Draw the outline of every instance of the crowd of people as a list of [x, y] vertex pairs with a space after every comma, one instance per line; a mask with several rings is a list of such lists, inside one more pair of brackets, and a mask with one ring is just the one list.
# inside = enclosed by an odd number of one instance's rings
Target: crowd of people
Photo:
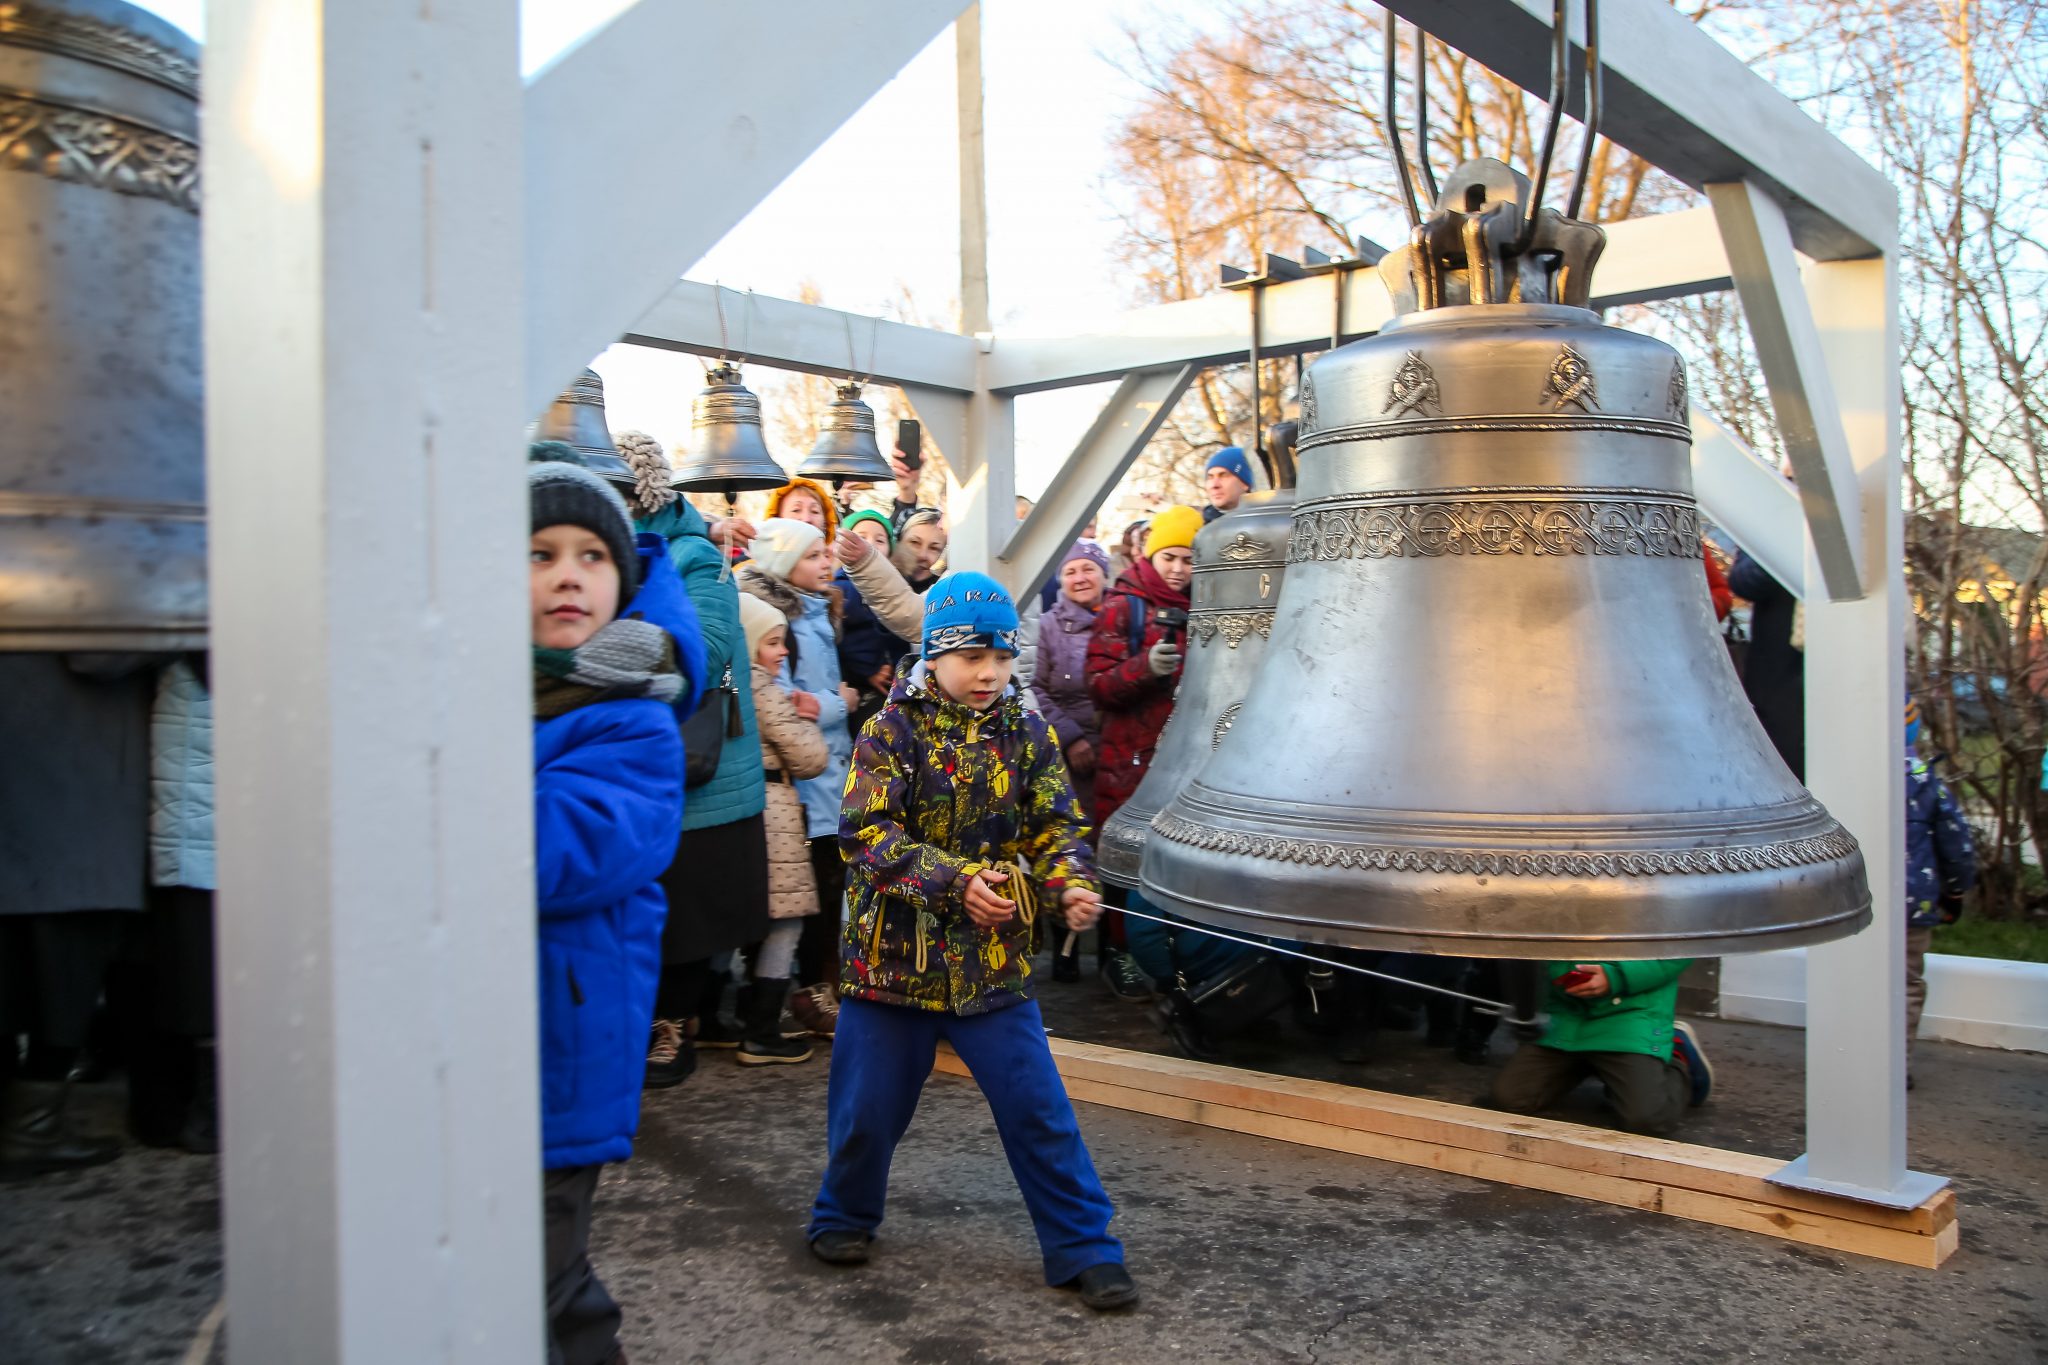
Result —
[[[1346, 966], [1542, 1010], [1491, 1084], [1494, 1104], [1533, 1113], [1597, 1076], [1622, 1127], [1661, 1134], [1708, 1096], [1712, 1067], [1675, 1005], [1684, 962], [1504, 963], [1317, 950], [1326, 963], [1283, 961], [1180, 925], [1139, 893], [1102, 888], [1093, 871], [1093, 835], [1140, 785], [1176, 700], [1198, 532], [1255, 487], [1250, 460], [1233, 446], [1208, 459], [1205, 506], [1166, 506], [1102, 547], [1088, 530], [1023, 606], [985, 575], [944, 569], [945, 517], [912, 498], [869, 509], [802, 477], [775, 491], [759, 519], [707, 517], [673, 489], [661, 444], [631, 432], [617, 438], [631, 480], [605, 481], [570, 446], [543, 442], [530, 451], [536, 841], [549, 1359], [585, 1365], [621, 1360], [618, 1311], [586, 1255], [599, 1168], [629, 1155], [644, 1093], [681, 1085], [709, 1055], [729, 1050], [741, 1066], [802, 1065], [831, 1040], [826, 1163], [807, 1234], [820, 1261], [865, 1263], [884, 1208], [890, 1154], [910, 1122], [938, 1041], [949, 1043], [981, 1082], [1039, 1238], [1046, 1280], [1107, 1311], [1137, 1301], [1103, 1193], [1052, 1060], [1030, 979], [1082, 980], [1081, 935], [1093, 928], [1096, 972], [1116, 998], [1153, 1003], [1176, 1043], [1207, 1056], [1260, 1015], [1291, 1014], [1343, 1064], [1370, 1063], [1375, 1031], [1412, 1004], [1432, 1043], [1484, 1064], [1496, 1016], [1445, 996], [1414, 995]], [[67, 1108], [73, 1082], [125, 1062], [136, 1136], [204, 1153], [217, 1147], [213, 1067], [211, 705], [204, 655], [151, 660], [0, 655], [17, 727], [71, 716], [76, 750], [26, 742], [15, 754], [48, 813], [35, 858], [0, 859], [0, 1004], [11, 1039], [0, 1171], [12, 1179], [111, 1160], [120, 1144], [80, 1133]], [[1918, 722], [1908, 714], [1911, 1036], [1930, 924], [1953, 915], [1972, 876], [1968, 830], [1948, 793], [1910, 747]], [[128, 866], [66, 848], [66, 832], [115, 818], [147, 826]], [[1200, 983], [1258, 977], [1255, 1012], [1205, 1018]], [[1779, 601], [1741, 559], [1733, 577], [1768, 628]], [[1718, 614], [1731, 600], [1711, 551], [1704, 563]], [[104, 808], [116, 788], [133, 792], [132, 811]]]

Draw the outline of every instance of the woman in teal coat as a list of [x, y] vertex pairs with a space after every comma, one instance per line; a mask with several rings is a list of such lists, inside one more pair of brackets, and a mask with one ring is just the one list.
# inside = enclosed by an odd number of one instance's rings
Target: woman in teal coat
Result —
[[637, 531], [662, 536], [699, 618], [707, 660], [704, 705], [729, 708], [738, 726], [728, 725], [714, 776], [689, 792], [676, 856], [660, 880], [668, 898], [661, 978], [649, 1048], [647, 1086], [679, 1084], [695, 1066], [687, 1020], [696, 1019], [695, 1046], [734, 1047], [739, 1035], [719, 1022], [718, 1003], [726, 973], [712, 969], [731, 952], [762, 940], [769, 927], [768, 872], [763, 764], [749, 680], [749, 659], [739, 615], [738, 591], [722, 549], [702, 515], [669, 487], [670, 468], [658, 442], [642, 433], [626, 432], [616, 437], [622, 455], [637, 475], [631, 498]]

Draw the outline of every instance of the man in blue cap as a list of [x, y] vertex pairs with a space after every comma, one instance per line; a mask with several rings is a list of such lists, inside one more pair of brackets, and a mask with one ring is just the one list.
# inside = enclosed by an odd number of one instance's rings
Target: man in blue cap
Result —
[[1255, 484], [1250, 463], [1241, 447], [1227, 446], [1211, 455], [1205, 465], [1205, 485], [1208, 502], [1202, 513], [1205, 524], [1236, 508]]

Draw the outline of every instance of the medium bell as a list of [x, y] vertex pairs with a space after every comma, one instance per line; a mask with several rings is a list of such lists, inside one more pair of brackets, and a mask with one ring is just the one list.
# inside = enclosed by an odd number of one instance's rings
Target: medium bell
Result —
[[879, 448], [876, 436], [876, 419], [872, 408], [861, 399], [861, 385], [850, 382], [838, 387], [836, 399], [828, 406], [818, 437], [809, 455], [797, 470], [798, 476], [818, 480], [828, 480], [836, 487], [845, 482], [888, 482], [895, 476]]
[[724, 361], [707, 373], [707, 386], [695, 399], [690, 449], [676, 466], [670, 486], [682, 491], [723, 493], [730, 501], [741, 492], [777, 489], [788, 482], [788, 476], [769, 453], [764, 439], [759, 398], [741, 383], [739, 369]]
[[559, 441], [571, 446], [582, 458], [586, 467], [630, 497], [635, 485], [635, 476], [620, 454], [610, 434], [605, 409], [603, 380], [595, 371], [586, 369], [555, 401], [543, 415], [534, 432], [535, 441]]
[[1151, 764], [1136, 791], [1103, 825], [1098, 851], [1098, 872], [1114, 885], [1137, 887], [1141, 862], [1154, 817], [1188, 783], [1233, 725], [1270, 641], [1284, 568], [1295, 492], [1290, 489], [1248, 494], [1237, 509], [1215, 520], [1196, 535], [1187, 627], [1188, 656], [1171, 716], [1160, 734]]
[[1144, 893], [1202, 923], [1296, 940], [1479, 956], [1603, 959], [1693, 957], [1842, 938], [1870, 921], [1870, 899], [1859, 845], [1787, 771], [1753, 715], [1717, 635], [1701, 562], [1699, 511], [1691, 490], [1685, 368], [1664, 343], [1605, 325], [1583, 304], [1602, 233], [1545, 210], [1524, 234], [1528, 183], [1499, 162], [1472, 162], [1452, 176], [1433, 216], [1381, 267], [1401, 313], [1376, 336], [1324, 355], [1303, 382], [1300, 480], [1272, 641], [1239, 713], [1207, 763], [1156, 819], [1141, 862]]

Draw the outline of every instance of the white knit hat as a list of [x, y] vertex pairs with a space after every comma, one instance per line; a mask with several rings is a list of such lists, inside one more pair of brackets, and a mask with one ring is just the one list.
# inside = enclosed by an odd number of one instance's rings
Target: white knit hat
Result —
[[776, 579], [787, 580], [789, 574], [812, 546], [823, 540], [823, 531], [809, 523], [783, 518], [771, 518], [759, 523], [757, 534], [750, 546], [750, 557], [753, 564]]

